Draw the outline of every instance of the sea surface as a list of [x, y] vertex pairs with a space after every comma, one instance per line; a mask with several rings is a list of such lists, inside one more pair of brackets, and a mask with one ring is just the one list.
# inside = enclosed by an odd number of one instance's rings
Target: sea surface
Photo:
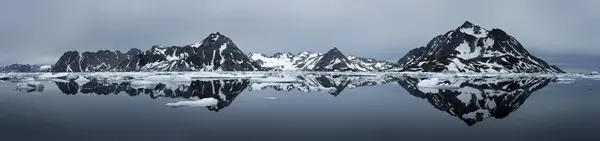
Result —
[[[84, 84], [70, 82], [42, 82], [44, 90], [16, 90], [15, 82], [0, 82], [0, 141], [119, 141], [124, 140], [147, 141], [250, 141], [339, 140], [343, 141], [362, 140], [366, 141], [387, 140], [391, 141], [408, 140], [515, 141], [545, 140], [600, 141], [600, 80], [581, 79], [571, 83], [558, 83], [545, 79], [526, 78], [514, 80], [474, 80], [463, 83], [461, 90], [423, 89], [413, 87], [415, 83], [409, 79], [401, 79], [379, 84], [364, 83], [358, 84], [332, 83], [336, 91], [313, 91], [312, 88], [289, 84], [265, 83], [259, 84], [242, 79], [230, 80], [214, 80], [194, 81], [189, 84], [173, 85], [160, 84], [146, 88], [134, 88], [128, 83], [89, 82]], [[181, 101], [208, 98], [218, 99], [218, 105], [193, 107], [169, 107], [164, 104]]]

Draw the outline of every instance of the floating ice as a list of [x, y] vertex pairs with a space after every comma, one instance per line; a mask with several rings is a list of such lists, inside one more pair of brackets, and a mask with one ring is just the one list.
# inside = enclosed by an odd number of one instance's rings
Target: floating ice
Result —
[[40, 79], [50, 79], [57, 78], [61, 78], [65, 77], [64, 78], [68, 77], [70, 73], [45, 73], [37, 77]]
[[41, 83], [36, 81], [25, 81], [27, 82], [22, 82], [17, 84], [17, 90], [24, 91], [37, 91], [39, 92], [43, 91], [44, 87], [45, 86]]
[[573, 83], [577, 80], [573, 78], [571, 78], [560, 77], [556, 79], [556, 82], [559, 83], [563, 83], [567, 84], [569, 83]]
[[171, 107], [180, 107], [184, 106], [195, 107], [200, 107], [213, 106], [218, 104], [218, 100], [214, 98], [203, 98], [203, 99], [192, 101], [181, 101], [173, 103], [167, 103], [166, 106]]
[[83, 77], [80, 77], [75, 80], [73, 81], [81, 83], [86, 83], [90, 81], [90, 80]]
[[294, 77], [267, 77], [265, 78], [251, 78], [250, 80], [257, 82], [276, 82], [285, 83], [294, 82], [298, 82], [300, 81], [296, 78]]
[[454, 83], [449, 82], [451, 81], [443, 81], [438, 78], [432, 78], [428, 79], [422, 80], [417, 84], [418, 87], [429, 88], [438, 88], [445, 89], [460, 88], [460, 84]]
[[270, 100], [275, 100], [277, 98], [275, 97], [264, 97], [265, 99]]
[[156, 85], [157, 84], [149, 81], [134, 81], [130, 83], [131, 87], [134, 88], [138, 89], [140, 88], [149, 89], [153, 89]]

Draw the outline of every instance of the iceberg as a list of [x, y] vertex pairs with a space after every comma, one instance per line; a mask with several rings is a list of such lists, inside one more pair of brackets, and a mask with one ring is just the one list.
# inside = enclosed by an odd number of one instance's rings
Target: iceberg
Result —
[[214, 98], [203, 98], [203, 99], [192, 101], [181, 101], [173, 103], [167, 103], [166, 106], [171, 107], [181, 107], [185, 106], [192, 107], [200, 107], [213, 106], [218, 104], [218, 100]]

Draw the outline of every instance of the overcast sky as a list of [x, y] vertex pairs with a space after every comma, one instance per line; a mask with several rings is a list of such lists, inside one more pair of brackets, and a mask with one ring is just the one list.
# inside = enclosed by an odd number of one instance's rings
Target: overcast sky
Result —
[[600, 48], [597, 44], [600, 37], [600, 0], [504, 0], [500, 1], [468, 0], [457, 1], [443, 0], [267, 0], [70, 0], [2, 0], [0, 6], [0, 64], [19, 63], [44, 63], [53, 64], [63, 52], [71, 50], [86, 51], [96, 51], [100, 49], [125, 50], [132, 48], [148, 49], [153, 45], [184, 45], [194, 43], [217, 31], [231, 38], [245, 53], [254, 52], [263, 52], [269, 54], [277, 52], [289, 52], [296, 53], [301, 51], [324, 52], [335, 46], [347, 55], [355, 55], [386, 60], [396, 60], [404, 55], [410, 49], [424, 45], [435, 36], [456, 28], [466, 20], [486, 28], [500, 28], [516, 38], [533, 54], [577, 54], [600, 55]]

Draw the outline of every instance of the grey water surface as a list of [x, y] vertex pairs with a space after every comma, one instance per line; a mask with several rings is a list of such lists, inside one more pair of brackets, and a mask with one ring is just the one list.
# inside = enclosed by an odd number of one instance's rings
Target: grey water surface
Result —
[[[494, 140], [528, 141], [533, 140], [600, 140], [600, 81], [582, 79], [570, 84], [561, 84], [542, 79], [533, 81], [500, 82], [498, 86], [478, 86], [474, 83], [466, 83], [462, 86], [483, 90], [503, 90], [494, 94], [480, 93], [469, 94], [458, 90], [440, 90], [437, 94], [426, 93], [410, 86], [415, 84], [407, 79], [394, 81], [384, 84], [362, 85], [352, 88], [347, 85], [333, 85], [338, 91], [307, 92], [287, 84], [258, 88], [251, 82], [244, 80], [218, 81], [196, 81], [186, 86], [169, 88], [163, 85], [158, 85], [153, 88], [143, 89], [132, 88], [128, 83], [108, 83], [92, 82], [82, 85], [71, 82], [43, 82], [45, 89], [37, 91], [16, 91], [15, 83], [5, 82], [0, 83], [0, 141], [112, 141], [129, 140], [152, 141], [201, 141], [258, 140], [262, 141], [319, 140], [457, 140], [465, 141]], [[220, 101], [217, 105], [206, 107], [166, 107], [166, 103], [208, 97], [214, 97]], [[465, 96], [460, 94], [467, 94], [468, 102], [461, 101]], [[477, 116], [468, 118], [469, 113]]]

